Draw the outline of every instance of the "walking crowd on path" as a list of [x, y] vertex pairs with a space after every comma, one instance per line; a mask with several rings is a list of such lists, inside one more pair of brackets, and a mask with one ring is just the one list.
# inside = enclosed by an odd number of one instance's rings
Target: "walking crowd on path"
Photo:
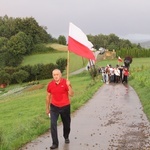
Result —
[[121, 65], [121, 66], [117, 64], [114, 68], [111, 64], [107, 64], [107, 66], [105, 67], [100, 67], [98, 71], [102, 76], [102, 82], [107, 83], [105, 84], [114, 83], [128, 83], [129, 69], [129, 68], [123, 65]]

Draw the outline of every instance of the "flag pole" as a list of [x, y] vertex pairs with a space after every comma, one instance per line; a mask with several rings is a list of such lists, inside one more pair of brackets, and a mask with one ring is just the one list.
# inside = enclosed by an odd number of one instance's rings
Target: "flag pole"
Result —
[[67, 81], [69, 77], [69, 51], [68, 49], [67, 58]]

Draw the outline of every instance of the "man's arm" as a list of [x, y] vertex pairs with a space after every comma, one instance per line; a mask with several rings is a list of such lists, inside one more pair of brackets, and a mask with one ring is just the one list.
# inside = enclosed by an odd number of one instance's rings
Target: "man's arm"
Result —
[[70, 84], [68, 87], [69, 91], [68, 92], [69, 96], [73, 96], [74, 94], [73, 90]]
[[50, 112], [50, 108], [51, 98], [51, 94], [47, 92], [46, 101], [46, 114], [48, 115]]
[[69, 80], [67, 80], [66, 83], [68, 87], [69, 90], [68, 91], [69, 96], [73, 96], [74, 94], [71, 84]]

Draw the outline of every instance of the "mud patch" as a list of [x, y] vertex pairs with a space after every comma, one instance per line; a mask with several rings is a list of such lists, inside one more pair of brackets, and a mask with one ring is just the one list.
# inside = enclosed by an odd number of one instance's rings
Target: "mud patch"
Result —
[[27, 91], [32, 91], [44, 88], [44, 85], [42, 84], [37, 84], [39, 85], [34, 85], [24, 90]]

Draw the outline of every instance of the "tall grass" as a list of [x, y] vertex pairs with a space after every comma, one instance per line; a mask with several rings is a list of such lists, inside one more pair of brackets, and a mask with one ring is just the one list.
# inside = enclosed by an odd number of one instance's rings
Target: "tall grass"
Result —
[[150, 72], [150, 65], [146, 65], [146, 66], [144, 65], [143, 67], [143, 65], [139, 67], [135, 67], [131, 69], [132, 73], [130, 76], [129, 81], [130, 81], [130, 85], [135, 89], [141, 101], [143, 108], [143, 109], [149, 120], [150, 120], [150, 91], [149, 93], [150, 89], [150, 76], [149, 78]]

